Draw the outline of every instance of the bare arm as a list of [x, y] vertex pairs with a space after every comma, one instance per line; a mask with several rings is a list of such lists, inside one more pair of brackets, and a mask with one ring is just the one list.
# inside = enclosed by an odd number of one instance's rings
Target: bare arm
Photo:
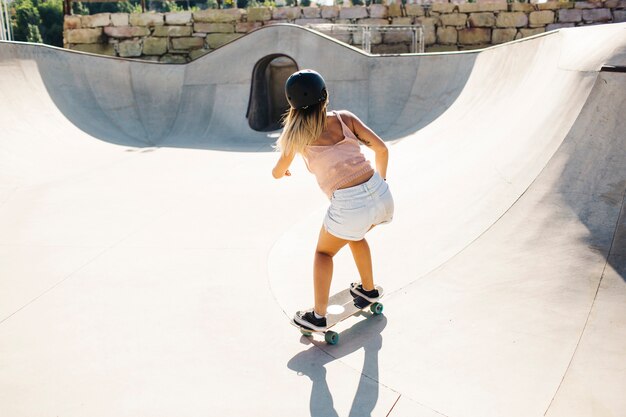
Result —
[[292, 162], [295, 156], [295, 154], [286, 155], [282, 152], [278, 161], [272, 171], [273, 178], [279, 179], [285, 176], [292, 176], [288, 169]]
[[387, 146], [381, 138], [358, 118], [357, 116], [349, 112], [345, 112], [348, 117], [348, 125], [352, 131], [363, 144], [367, 146], [375, 152], [375, 159], [376, 171], [380, 174], [383, 179], [386, 179], [389, 154]]

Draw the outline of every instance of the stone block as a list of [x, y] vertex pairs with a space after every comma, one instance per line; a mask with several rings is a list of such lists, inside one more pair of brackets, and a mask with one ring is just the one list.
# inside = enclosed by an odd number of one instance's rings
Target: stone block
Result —
[[457, 5], [458, 8], [458, 12], [463, 13], [475, 13], [479, 12], [479, 4], [475, 3], [462, 3]]
[[272, 19], [272, 14], [270, 9], [266, 7], [253, 7], [248, 9], [247, 14], [247, 21], [267, 21]]
[[123, 41], [118, 44], [118, 53], [120, 57], [138, 57], [142, 55], [142, 40], [130, 40], [128, 41]]
[[392, 21], [392, 24], [395, 25], [412, 25], [413, 23], [413, 18], [411, 17], [394, 17]]
[[66, 15], [64, 18], [64, 30], [68, 30], [79, 29], [81, 28], [81, 16], [75, 15]]
[[369, 7], [369, 14], [370, 18], [387, 18], [388, 16], [388, 7], [382, 4], [371, 4]]
[[187, 63], [187, 59], [186, 59], [185, 55], [175, 54], [167, 54], [162, 56], [159, 60], [159, 62], [170, 64], [183, 64]]
[[571, 9], [575, 8], [575, 2], [573, 1], [559, 1], [559, 8], [562, 9]]
[[521, 12], [502, 12], [497, 15], [496, 22], [496, 26], [503, 28], [524, 27], [528, 25], [528, 14]]
[[483, 12], [479, 13], [471, 13], [469, 19], [469, 27], [491, 27], [495, 26], [496, 22], [495, 14], [487, 12]]
[[553, 23], [555, 24], [550, 24], [546, 26], [545, 30], [548, 31], [556, 30], [564, 28], [576, 27], [574, 23]]
[[554, 19], [555, 15], [554, 11], [545, 10], [547, 11], [537, 11], [529, 13], [529, 27], [535, 27], [544, 26], [548, 24], [554, 23]]
[[317, 7], [303, 7], [302, 10], [303, 17], [308, 19], [319, 18], [321, 17], [321, 9]]
[[125, 13], [112, 13], [110, 16], [111, 24], [114, 26], [129, 26], [129, 14]]
[[422, 25], [423, 32], [424, 38], [424, 45], [432, 45], [436, 43], [436, 36], [435, 25], [438, 21], [438, 18], [426, 17], [418, 17], [415, 22]]
[[191, 23], [192, 17], [192, 12], [174, 12], [170, 13], [165, 13], [165, 25], [186, 25]]
[[520, 29], [518, 34], [517, 35], [516, 39], [522, 38], [526, 38], [530, 36], [540, 35], [538, 34], [545, 32], [546, 30], [545, 28], [541, 28], [529, 29], [523, 28], [525, 29]]
[[626, 22], [626, 10], [614, 10], [613, 13], [613, 20], [615, 23], [622, 22]]
[[541, 3], [537, 3], [537, 8], [539, 11], [548, 10], [559, 10], [560, 8], [560, 2], [558, 1], [546, 1], [548, 2]]
[[204, 38], [200, 37], [182, 37], [178, 38], [172, 38], [171, 40], [172, 50], [181, 50], [198, 49], [204, 47]]
[[228, 23], [242, 21], [242, 16], [246, 13], [241, 9], [209, 9], [201, 11], [195, 12], [194, 11], [193, 16], [194, 22], [223, 23]]
[[360, 19], [355, 22], [359, 25], [362, 25], [379, 26], [389, 25], [389, 21], [386, 19], [364, 18], [366, 19]]
[[354, 6], [352, 7], [341, 7], [339, 15], [341, 19], [353, 19], [368, 18], [367, 8], [360, 6]]
[[458, 13], [452, 13], [450, 14], [445, 14], [440, 16], [440, 21], [443, 26], [466, 26], [468, 17], [466, 14]]
[[297, 25], [305, 26], [308, 25], [324, 24], [328, 24], [332, 23], [329, 19], [325, 19], [317, 18], [315, 19], [296, 19], [294, 23]]
[[238, 33], [247, 33], [262, 26], [262, 22], [238, 22], [235, 27], [235, 31]]
[[519, 31], [517, 38], [524, 38], [540, 34], [545, 32], [545, 28], [531, 28], [533, 29], [527, 28], [520, 28]]
[[116, 56], [115, 48], [113, 44], [110, 44], [80, 44], [74, 45], [71, 49], [73, 50], [95, 54], [102, 55], [112, 56]]
[[499, 44], [509, 42], [515, 40], [517, 33], [517, 28], [497, 28], [493, 30], [491, 43], [495, 44]]
[[[376, 31], [372, 31], [371, 33], [371, 37], [370, 44], [373, 45], [377, 44], [381, 44], [383, 40], [381, 32]], [[362, 32], [354, 32], [353, 35], [353, 41], [355, 45], [359, 45], [363, 44], [363, 39]]]
[[[604, 7], [609, 8], [611, 9], [620, 7], [620, 0], [606, 0], [604, 3]], [[623, 5], [622, 7], [624, 7]]]
[[610, 9], [604, 8], [598, 9], [588, 9], [582, 11], [582, 19], [586, 22], [607, 22], [612, 20], [612, 15]]
[[193, 60], [197, 59], [209, 53], [211, 51], [208, 49], [198, 49], [194, 50], [191, 50], [189, 53], [189, 57], [192, 61]]
[[402, 11], [401, 6], [398, 1], [398, 3], [394, 3], [389, 5], [388, 8], [388, 17], [402, 17], [403, 15]]
[[497, 0], [492, 2], [488, 2], [466, 3], [457, 5], [459, 13], [469, 13], [483, 12], [508, 11], [508, 4], [506, 0], [501, 1]]
[[446, 14], [452, 13], [457, 6], [455, 4], [449, 3], [432, 3], [431, 6], [431, 12]]
[[467, 28], [462, 30], [458, 31], [459, 43], [465, 45], [474, 45], [487, 44], [491, 42], [491, 29], [485, 28]]
[[206, 39], [208, 44], [211, 49], [215, 49], [235, 40], [244, 35], [241, 34], [209, 34]]
[[100, 43], [102, 37], [103, 29], [101, 28], [92, 28], [88, 29], [79, 29], [69, 30], [65, 32], [64, 38], [67, 43], [76, 44], [87, 44]]
[[167, 52], [168, 42], [166, 38], [161, 38], [149, 37], [144, 39], [143, 48], [143, 55], [162, 55]]
[[508, 4], [507, 0], [476, 0], [479, 7], [479, 12], [486, 12], [507, 11], [508, 9]]
[[289, 20], [293, 20], [297, 19], [301, 17], [301, 9], [298, 7], [283, 7], [279, 8], [272, 9], [272, 20], [283, 20], [281, 19]]
[[108, 36], [114, 38], [127, 38], [142, 37], [150, 35], [150, 31], [147, 27], [124, 26], [115, 27], [115, 26], [104, 27], [104, 33]]
[[378, 45], [372, 45], [371, 52], [374, 54], [387, 54], [389, 55], [410, 53], [410, 46], [405, 44], [380, 44]]
[[558, 22], [582, 22], [582, 10], [578, 9], [563, 9], [558, 11]]
[[458, 40], [458, 33], [455, 27], [438, 27], [437, 30], [437, 43], [443, 45], [452, 44], [456, 44]]
[[188, 37], [192, 35], [192, 26], [159, 26], [154, 28], [153, 36], [160, 37]]
[[87, 28], [92, 28], [108, 26], [110, 23], [110, 13], [98, 13], [100, 14], [89, 15], [85, 15], [81, 17], [81, 21], [82, 27]]
[[155, 62], [159, 62], [160, 58], [159, 56], [152, 56], [142, 55], [138, 58], [144, 61]]
[[339, 7], [337, 6], [321, 6], [320, 9], [321, 17], [327, 19], [333, 19], [338, 17], [339, 15]]
[[[213, 33], [235, 33], [235, 24], [231, 23], [195, 23], [193, 27], [194, 32]], [[245, 22], [247, 24], [256, 24], [261, 25], [261, 22]], [[244, 23], [244, 22], [238, 22], [237, 25]], [[185, 36], [191, 36], [190, 35], [183, 35]]]
[[131, 13], [130, 16], [130, 24], [133, 26], [156, 26], [164, 24], [164, 18], [163, 14], [159, 13]]
[[602, 4], [597, 2], [591, 2], [577, 1], [575, 4], [575, 8], [578, 9], [592, 9], [601, 7]]
[[529, 13], [533, 11], [535, 11], [534, 5], [533, 5], [529, 3], [524, 3], [514, 2], [510, 4], [510, 8], [511, 12], [520, 12]]
[[405, 7], [406, 15], [409, 16], [413, 17], [420, 16], [425, 16], [425, 11], [423, 7], [421, 5], [417, 4], [406, 4]]
[[387, 44], [400, 43], [406, 43], [411, 44], [413, 37], [413, 31], [394, 31], [392, 32], [387, 32], [383, 33], [383, 37], [382, 42]]

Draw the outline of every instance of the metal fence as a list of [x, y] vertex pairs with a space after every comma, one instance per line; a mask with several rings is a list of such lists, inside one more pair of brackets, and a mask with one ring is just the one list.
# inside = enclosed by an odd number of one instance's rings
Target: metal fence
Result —
[[0, 40], [13, 40], [13, 36], [11, 22], [11, 18], [9, 8], [8, 0], [0, 0]]
[[423, 30], [420, 25], [372, 25], [350, 24], [330, 24], [323, 23], [319, 24], [309, 24], [305, 26], [330, 36], [341, 38], [342, 36], [353, 35], [353, 44], [360, 45], [364, 51], [371, 53], [372, 49], [372, 34], [377, 33], [383, 34], [393, 32], [410, 32], [411, 46], [411, 53], [424, 53], [424, 39]]

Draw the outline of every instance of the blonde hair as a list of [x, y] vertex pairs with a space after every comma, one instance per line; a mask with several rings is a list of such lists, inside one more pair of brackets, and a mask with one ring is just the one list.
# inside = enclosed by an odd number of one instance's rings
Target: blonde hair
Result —
[[303, 153], [307, 147], [320, 137], [327, 126], [326, 108], [329, 101], [325, 100], [323, 102], [300, 109], [291, 108], [284, 114], [282, 123], [284, 127], [282, 132], [276, 143], [275, 148], [284, 154], [290, 155], [297, 153]]

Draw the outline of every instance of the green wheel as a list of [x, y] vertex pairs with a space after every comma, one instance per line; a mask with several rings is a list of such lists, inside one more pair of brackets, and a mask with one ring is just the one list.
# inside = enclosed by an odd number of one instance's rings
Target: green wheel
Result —
[[304, 329], [300, 329], [301, 334], [305, 336], [306, 337], [310, 337], [312, 336], [312, 332], [308, 331]]
[[379, 303], [375, 303], [370, 306], [370, 308], [371, 312], [376, 315], [378, 315], [382, 314], [383, 310], [383, 305]]
[[339, 334], [333, 331], [327, 331], [325, 334], [325, 340], [328, 344], [332, 345], [336, 345], [338, 343], [339, 339]]

